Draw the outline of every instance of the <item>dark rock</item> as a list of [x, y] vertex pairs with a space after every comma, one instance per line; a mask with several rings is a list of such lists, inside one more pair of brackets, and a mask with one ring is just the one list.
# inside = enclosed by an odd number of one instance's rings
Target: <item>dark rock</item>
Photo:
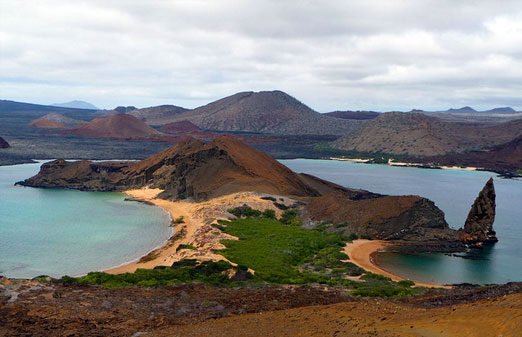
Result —
[[493, 181], [493, 178], [490, 178], [476, 199], [472, 206], [465, 223], [464, 228], [459, 231], [459, 236], [460, 240], [474, 247], [479, 248], [483, 247], [483, 243], [497, 242], [496, 232], [493, 229], [493, 225], [495, 218], [495, 211], [496, 205], [495, 201], [496, 197]]
[[10, 146], [1, 136], [0, 139], [0, 148], [9, 148]]

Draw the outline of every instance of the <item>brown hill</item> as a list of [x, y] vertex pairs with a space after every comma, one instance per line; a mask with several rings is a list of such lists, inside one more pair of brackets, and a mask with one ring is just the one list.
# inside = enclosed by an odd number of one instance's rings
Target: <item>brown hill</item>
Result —
[[370, 111], [332, 111], [334, 112], [330, 112], [323, 114], [325, 115], [337, 118], [346, 119], [363, 120], [367, 120], [376, 118], [379, 114], [378, 112]]
[[97, 118], [87, 123], [82, 123], [71, 129], [62, 131], [59, 134], [71, 134], [84, 137], [95, 137], [121, 139], [158, 139], [163, 136], [163, 134], [147, 125], [147, 124], [132, 115], [124, 114], [118, 114], [104, 118]]
[[159, 106], [151, 107], [146, 108], [133, 110], [128, 112], [127, 113], [132, 115], [144, 121], [150, 125], [162, 125], [166, 123], [176, 116], [188, 110], [182, 107], [177, 106], [173, 105], [163, 105]]
[[198, 108], [175, 115], [169, 121], [176, 121], [187, 120], [206, 130], [259, 132], [290, 135], [299, 134], [332, 134], [339, 135], [351, 132], [362, 122], [351, 120], [340, 120], [317, 112], [282, 91], [263, 91], [261, 92], [243, 92], [232, 95]]
[[493, 170], [503, 170], [512, 172], [522, 170], [522, 135], [509, 142], [480, 151], [473, 151], [429, 158], [425, 158], [423, 161], [427, 163], [432, 163], [440, 165], [460, 165], [483, 168]]
[[159, 130], [166, 133], [177, 134], [193, 133], [202, 132], [202, 129], [198, 127], [198, 126], [188, 121], [184, 120], [181, 121], [169, 123], [162, 126]]
[[74, 126], [80, 123], [81, 121], [70, 118], [58, 113], [50, 113], [35, 120], [28, 124], [29, 126], [41, 128], [47, 128], [51, 129], [56, 128], [64, 128]]
[[67, 127], [63, 124], [55, 121], [44, 119], [38, 119], [28, 124], [29, 126], [34, 127], [46, 129], [63, 129]]
[[252, 191], [295, 196], [317, 196], [318, 192], [306, 185], [298, 175], [266, 154], [249, 147], [234, 137], [228, 136], [223, 136], [208, 144], [199, 141], [195, 141], [179, 144], [155, 155], [132, 166], [126, 171], [127, 181], [132, 185], [152, 184], [165, 190], [162, 195], [176, 198], [185, 197], [193, 198], [198, 200], [241, 191]]
[[0, 148], [9, 148], [10, 146], [7, 141], [5, 141], [1, 136], [0, 139]]
[[434, 156], [454, 152], [460, 152], [473, 149], [477, 149], [506, 142], [522, 133], [522, 120], [518, 120], [487, 127], [481, 127], [466, 125], [461, 125], [449, 122], [445, 122], [434, 117], [429, 117], [419, 113], [390, 112], [382, 114], [368, 123], [353, 134], [341, 138], [334, 143], [336, 147], [346, 150], [353, 150], [363, 152], [380, 152], [394, 154], [416, 156]]

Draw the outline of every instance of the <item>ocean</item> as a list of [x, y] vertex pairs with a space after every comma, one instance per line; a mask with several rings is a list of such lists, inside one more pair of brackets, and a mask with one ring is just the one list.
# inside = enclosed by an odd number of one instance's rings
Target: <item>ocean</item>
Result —
[[75, 276], [116, 266], [137, 259], [165, 242], [172, 233], [169, 215], [159, 207], [124, 201], [125, 196], [121, 193], [87, 192], [58, 189], [42, 189], [14, 186], [15, 182], [31, 177], [39, 171], [40, 163], [0, 167], [0, 275], [15, 278], [30, 278], [41, 275], [56, 277], [66, 275]]
[[394, 253], [384, 253], [376, 255], [378, 264], [397, 275], [420, 282], [440, 284], [470, 283], [479, 284], [504, 283], [512, 281], [522, 281], [522, 179], [504, 179], [496, 178], [496, 174], [490, 172], [444, 169], [425, 169], [373, 164], [365, 164], [346, 161], [295, 159], [279, 161], [295, 171], [311, 174], [347, 187], [358, 188], [389, 195], [419, 195], [431, 199], [445, 213], [447, 221], [451, 227], [456, 229], [462, 227], [472, 204], [480, 191], [490, 177], [494, 177], [497, 198], [496, 219], [494, 225], [499, 242], [481, 251], [475, 251], [463, 255], [467, 258], [436, 254], [405, 255]]

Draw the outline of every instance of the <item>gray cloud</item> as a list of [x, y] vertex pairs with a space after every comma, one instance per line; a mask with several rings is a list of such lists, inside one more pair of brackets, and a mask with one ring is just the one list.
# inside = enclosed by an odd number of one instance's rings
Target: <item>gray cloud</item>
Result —
[[121, 104], [148, 106], [167, 103], [194, 107], [238, 91], [282, 89], [320, 111], [336, 109], [372, 109], [383, 110], [419, 108], [438, 109], [464, 105], [486, 108], [509, 105], [522, 110], [522, 8], [519, 1], [452, 1], [448, 0], [346, 1], [87, 1], [4, 1], [0, 2], [0, 94], [1, 98], [44, 103], [81, 99], [108, 108]]

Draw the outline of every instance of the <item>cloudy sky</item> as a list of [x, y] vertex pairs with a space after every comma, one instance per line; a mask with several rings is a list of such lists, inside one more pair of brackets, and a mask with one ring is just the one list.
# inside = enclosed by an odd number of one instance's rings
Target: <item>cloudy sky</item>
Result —
[[118, 105], [152, 106], [162, 104], [173, 104], [192, 108], [240, 91], [283, 90], [321, 112], [339, 109], [407, 110], [417, 108], [437, 110], [468, 105], [482, 109], [500, 106], [510, 106], [522, 110], [522, 1], [447, 0], [275, 1], [196, 1], [84, 1], [50, 0], [42, 1], [0, 0], [0, 98], [46, 104], [77, 99], [88, 101], [102, 108], [111, 108]]

